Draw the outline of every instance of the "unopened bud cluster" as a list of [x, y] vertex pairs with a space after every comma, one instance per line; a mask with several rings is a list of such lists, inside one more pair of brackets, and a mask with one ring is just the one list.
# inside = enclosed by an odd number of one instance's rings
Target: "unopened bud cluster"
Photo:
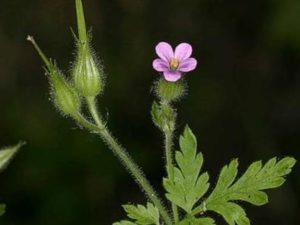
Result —
[[44, 62], [46, 66], [47, 73], [51, 84], [51, 95], [57, 107], [63, 114], [72, 116], [73, 117], [77, 117], [80, 112], [81, 106], [81, 100], [89, 98], [94, 98], [102, 92], [103, 88], [103, 70], [98, 64], [95, 56], [90, 45], [90, 39], [86, 30], [83, 7], [81, 0], [76, 0], [76, 8], [78, 27], [78, 32], [79, 36], [77, 39], [77, 53], [75, 62], [72, 69], [72, 79], [68, 80], [59, 69], [53, 61], [49, 60], [36, 43], [32, 36], [28, 36], [27, 40], [31, 42]]
[[153, 103], [151, 112], [153, 121], [163, 132], [168, 133], [173, 132], [175, 128], [175, 122], [177, 114], [175, 109], [172, 107], [172, 103], [178, 100], [185, 94], [186, 90], [186, 85], [182, 79], [176, 82], [170, 82], [162, 78], [155, 83], [154, 90], [157, 97], [160, 100], [159, 103], [155, 102]]
[[102, 69], [98, 67], [95, 58], [92, 54], [90, 48], [87, 43], [83, 45], [78, 45], [78, 53], [76, 62], [74, 65], [72, 73], [72, 80], [68, 81], [59, 69], [58, 69], [56, 65], [51, 62], [48, 62], [48, 72], [50, 76], [50, 82], [52, 87], [51, 94], [57, 107], [63, 114], [68, 115], [75, 116], [76, 113], [80, 112], [81, 104], [81, 97], [95, 97], [100, 94], [103, 89], [102, 74]]

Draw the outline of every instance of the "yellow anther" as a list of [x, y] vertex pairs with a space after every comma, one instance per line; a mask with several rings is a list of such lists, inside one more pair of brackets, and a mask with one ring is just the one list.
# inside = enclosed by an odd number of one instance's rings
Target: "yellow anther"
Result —
[[179, 62], [176, 58], [172, 58], [170, 61], [170, 66], [171, 70], [175, 71], [175, 69], [176, 71], [179, 65]]

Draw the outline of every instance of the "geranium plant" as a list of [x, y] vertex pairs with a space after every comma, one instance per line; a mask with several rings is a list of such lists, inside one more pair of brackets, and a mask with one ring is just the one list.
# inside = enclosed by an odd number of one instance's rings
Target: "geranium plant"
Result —
[[167, 42], [159, 42], [155, 49], [158, 56], [153, 62], [153, 68], [159, 72], [159, 79], [154, 82], [154, 91], [156, 99], [153, 103], [151, 113], [153, 122], [163, 134], [165, 141], [164, 145], [166, 160], [166, 174], [162, 181], [162, 185], [165, 190], [165, 199], [163, 200], [152, 187], [141, 169], [121, 144], [117, 142], [109, 129], [109, 124], [99, 112], [97, 101], [104, 89], [103, 74], [103, 69], [91, 46], [91, 35], [87, 32], [83, 8], [81, 0], [76, 0], [76, 6], [78, 29], [78, 36], [74, 35], [76, 43], [77, 52], [72, 68], [70, 76], [66, 76], [59, 68], [56, 62], [45, 55], [39, 47], [32, 36], [28, 36], [28, 40], [32, 43], [44, 62], [51, 89], [51, 97], [56, 107], [62, 115], [71, 118], [80, 127], [90, 131], [92, 135], [97, 135], [106, 143], [108, 147], [120, 161], [138, 185], [146, 195], [146, 204], [131, 205], [133, 204], [122, 205], [128, 217], [113, 224], [118, 225], [157, 225], [161, 224], [174, 225], [215, 225], [214, 217], [207, 213], [211, 211], [222, 216], [228, 225], [249, 225], [250, 221], [243, 207], [240, 206], [240, 200], [258, 206], [268, 203], [268, 196], [265, 190], [280, 187], [285, 181], [285, 176], [290, 173], [296, 161], [293, 157], [286, 157], [281, 159], [273, 158], [265, 163], [258, 161], [251, 164], [245, 172], [238, 173], [238, 160], [234, 159], [227, 165], [223, 166], [215, 185], [211, 183], [209, 173], [205, 171], [203, 154], [197, 151], [197, 140], [190, 127], [186, 126], [179, 140], [180, 149], [173, 148], [176, 137], [174, 133], [176, 128], [177, 112], [175, 105], [186, 92], [187, 86], [188, 72], [197, 68], [197, 60], [192, 57], [192, 46], [187, 43], [181, 43], [174, 49]]

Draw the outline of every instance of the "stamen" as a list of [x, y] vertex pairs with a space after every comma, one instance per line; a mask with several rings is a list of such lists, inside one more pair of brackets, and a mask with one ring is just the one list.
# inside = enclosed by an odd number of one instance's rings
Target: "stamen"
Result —
[[170, 66], [171, 70], [176, 71], [179, 66], [179, 61], [175, 58], [171, 58], [170, 62]]

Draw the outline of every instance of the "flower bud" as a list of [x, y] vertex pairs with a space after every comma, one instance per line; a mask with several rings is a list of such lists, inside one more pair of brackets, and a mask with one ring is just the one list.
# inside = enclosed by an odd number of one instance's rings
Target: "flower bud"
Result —
[[79, 48], [78, 53], [77, 60], [74, 66], [73, 71], [73, 77], [75, 86], [84, 97], [94, 97], [101, 93], [103, 89], [103, 85], [102, 76], [103, 72], [101, 68], [99, 68], [95, 59], [88, 45], [87, 44], [89, 43], [81, 43], [83, 44], [79, 44]]
[[155, 125], [163, 131], [165, 132], [169, 132], [174, 130], [175, 128], [175, 122], [177, 114], [175, 110], [168, 104], [162, 104], [162, 105], [155, 102], [154, 101], [151, 111], [152, 119]]
[[61, 112], [67, 115], [74, 115], [78, 112], [80, 111], [81, 103], [80, 98], [76, 91], [67, 81], [59, 70], [52, 70], [50, 74], [50, 80], [52, 87], [52, 95], [57, 108], [61, 110]]
[[161, 79], [156, 83], [155, 88], [155, 92], [158, 98], [165, 102], [171, 102], [175, 101], [179, 99], [185, 94], [186, 86], [184, 82], [185, 81], [180, 80], [176, 82], [169, 82], [164, 79]]

